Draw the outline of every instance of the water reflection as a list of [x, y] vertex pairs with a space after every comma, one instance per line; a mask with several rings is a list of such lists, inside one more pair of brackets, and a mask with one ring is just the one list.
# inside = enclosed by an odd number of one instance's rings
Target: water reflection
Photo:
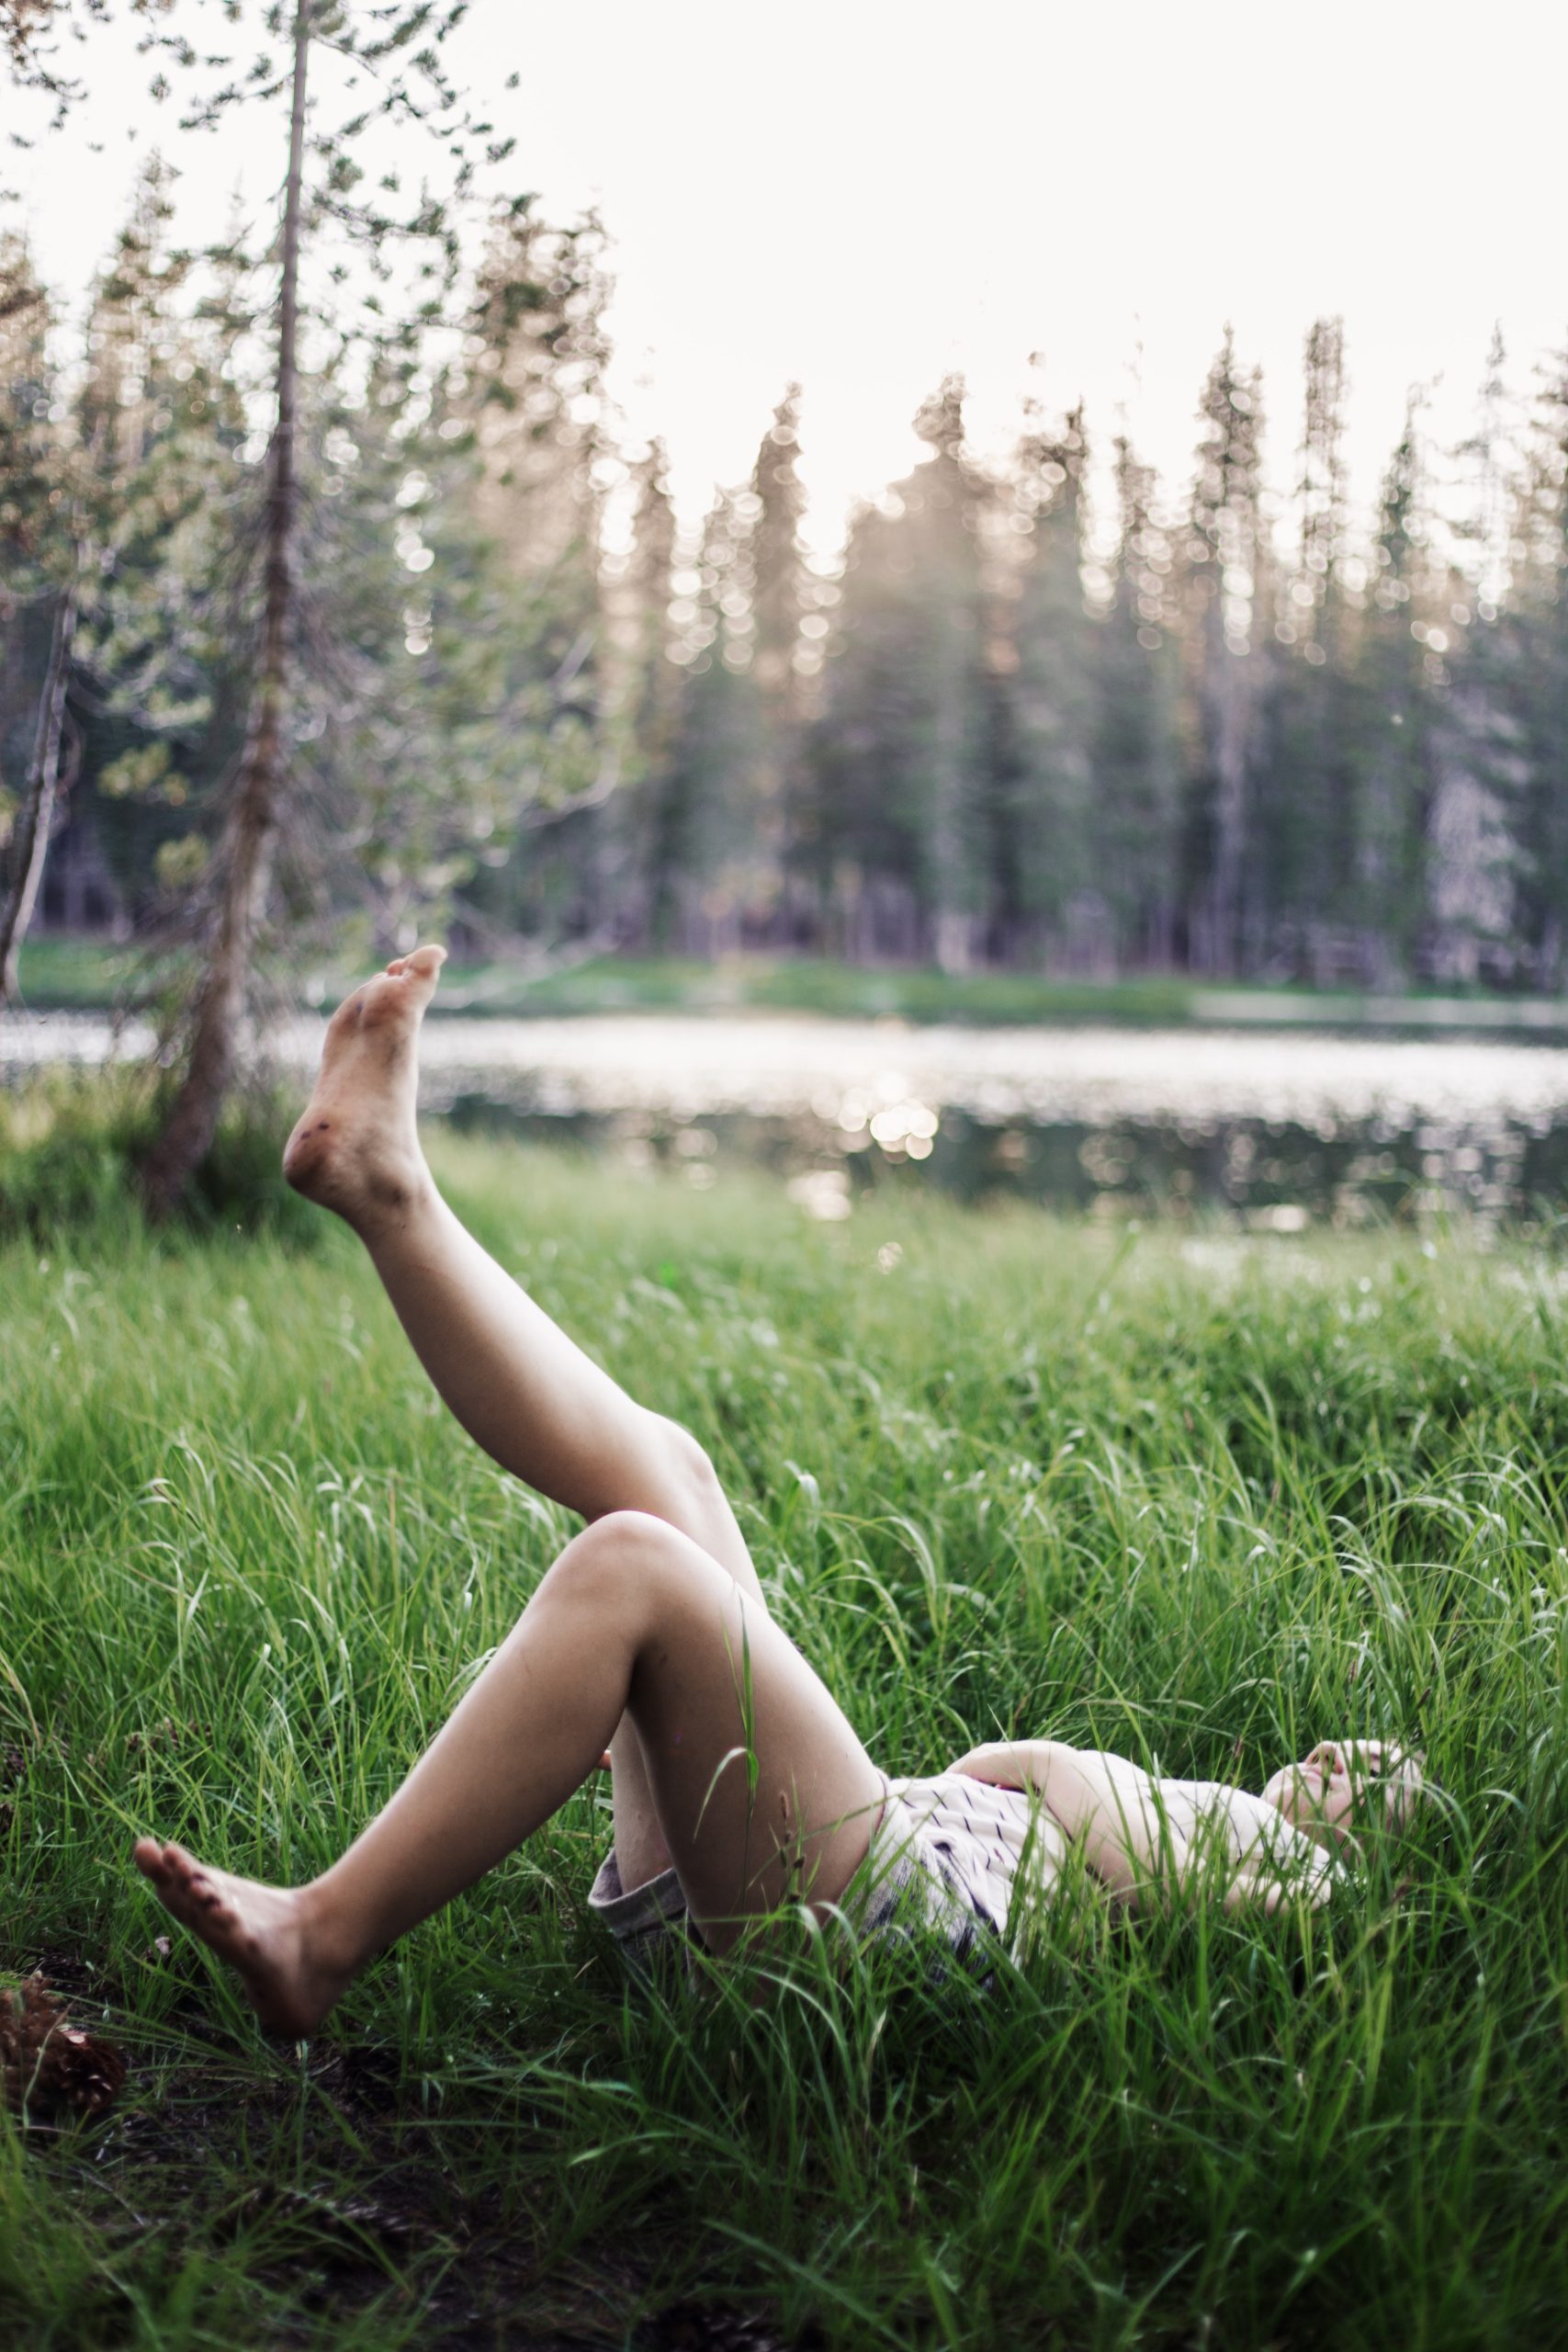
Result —
[[1225, 1211], [1249, 1228], [1288, 1234], [1315, 1224], [1463, 1215], [1484, 1225], [1557, 1206], [1568, 1193], [1568, 1052], [1481, 1042], [1147, 1032], [900, 1030], [891, 1024], [739, 1021], [536, 1023], [526, 1038], [531, 1067], [494, 1057], [486, 1071], [465, 1070], [457, 1035], [446, 1034], [425, 1095], [464, 1122], [504, 1123], [535, 1136], [569, 1134], [644, 1166], [670, 1162], [705, 1188], [729, 1164], [760, 1163], [782, 1174], [807, 1216], [840, 1222], [870, 1189], [889, 1183], [929, 1182], [964, 1199], [1008, 1196], [1082, 1208], [1102, 1217]]
[[[1083, 1208], [1108, 1218], [1157, 1212], [1179, 1217], [1221, 1208], [1247, 1227], [1288, 1233], [1315, 1223], [1463, 1214], [1483, 1224], [1559, 1207], [1568, 1197], [1568, 1051], [1554, 1045], [1199, 1031], [963, 1029], [802, 1018], [632, 1016], [481, 1021], [458, 1016], [426, 1023], [421, 1102], [461, 1121], [596, 1145], [636, 1165], [669, 1164], [702, 1191], [743, 1161], [775, 1169], [809, 1217], [842, 1221], [874, 1186], [930, 1182], [966, 1199], [1003, 1195]], [[0, 1017], [0, 1073], [106, 1056], [113, 1035], [104, 1020]], [[323, 1023], [301, 1020], [273, 1035], [273, 1055], [296, 1083], [319, 1057]], [[119, 1045], [132, 1057], [151, 1048], [133, 1027]]]
[[935, 1132], [845, 1127], [808, 1110], [791, 1116], [709, 1112], [699, 1123], [649, 1112], [538, 1112], [502, 1102], [489, 1092], [463, 1092], [449, 1103], [454, 1123], [593, 1146], [634, 1166], [682, 1168], [688, 1182], [705, 1190], [731, 1165], [763, 1165], [781, 1175], [806, 1215], [820, 1221], [842, 1221], [869, 1192], [893, 1184], [932, 1184], [964, 1200], [1008, 1197], [1082, 1209], [1107, 1219], [1156, 1214], [1181, 1218], [1223, 1208], [1249, 1229], [1290, 1234], [1324, 1222], [1346, 1228], [1376, 1220], [1466, 1216], [1483, 1224], [1558, 1208], [1568, 1195], [1568, 1121], [1538, 1134], [1503, 1121], [1419, 1123], [1404, 1129], [1348, 1121], [1325, 1133], [1321, 1126], [1244, 1118], [1193, 1121], [989, 1122], [957, 1108], [929, 1114]]

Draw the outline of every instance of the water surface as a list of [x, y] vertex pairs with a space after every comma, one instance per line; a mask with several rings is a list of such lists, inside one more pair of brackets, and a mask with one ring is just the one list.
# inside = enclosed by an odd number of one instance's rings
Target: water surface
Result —
[[[928, 1181], [969, 1197], [998, 1193], [1096, 1207], [1100, 1215], [1219, 1207], [1250, 1223], [1286, 1231], [1314, 1221], [1465, 1212], [1487, 1220], [1556, 1208], [1568, 1195], [1568, 1050], [1553, 1044], [1185, 1029], [945, 1027], [793, 1016], [626, 1014], [532, 1020], [433, 1016], [425, 1027], [422, 1102], [459, 1119], [592, 1142], [637, 1161], [674, 1160], [701, 1190], [735, 1159], [761, 1160], [784, 1171], [810, 1214], [842, 1217], [871, 1182]], [[152, 1040], [134, 1023], [118, 1035], [97, 1015], [0, 1018], [0, 1072], [148, 1053]], [[276, 1031], [267, 1046], [284, 1070], [301, 1080], [318, 1057], [324, 1022], [305, 1017]]]

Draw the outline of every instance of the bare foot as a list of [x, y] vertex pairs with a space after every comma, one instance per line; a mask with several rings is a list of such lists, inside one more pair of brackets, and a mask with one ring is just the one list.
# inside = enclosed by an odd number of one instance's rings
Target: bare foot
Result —
[[326, 1032], [321, 1065], [310, 1102], [289, 1137], [283, 1159], [284, 1174], [294, 1188], [355, 1225], [406, 1207], [425, 1177], [416, 1132], [417, 1035], [422, 1016], [434, 993], [446, 949], [429, 944], [390, 963], [384, 973], [355, 990], [334, 1014]]
[[240, 1973], [249, 1998], [266, 2028], [295, 2040], [309, 2034], [321, 2023], [352, 1978], [352, 1967], [330, 1964], [321, 1955], [320, 1936], [312, 1931], [307, 1891], [274, 1888], [202, 1865], [181, 1846], [144, 1837], [135, 1845], [134, 1860], [170, 1913]]

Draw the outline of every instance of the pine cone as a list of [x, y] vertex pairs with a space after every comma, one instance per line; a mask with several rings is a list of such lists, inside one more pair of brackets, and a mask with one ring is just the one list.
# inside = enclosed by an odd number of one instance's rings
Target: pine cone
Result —
[[125, 2062], [115, 2047], [69, 2022], [66, 2007], [51, 1994], [41, 1974], [35, 1973], [17, 1988], [0, 1989], [0, 2096], [12, 2110], [43, 2117], [64, 2109], [89, 2116], [103, 2114], [113, 2102], [126, 2080]]

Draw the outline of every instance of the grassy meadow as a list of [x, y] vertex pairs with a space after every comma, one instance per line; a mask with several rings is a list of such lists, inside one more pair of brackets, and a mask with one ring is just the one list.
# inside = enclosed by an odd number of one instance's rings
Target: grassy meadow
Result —
[[0, 1254], [0, 1968], [45, 1967], [130, 2060], [126, 2090], [104, 2120], [46, 2131], [0, 2116], [0, 2341], [29, 2346], [613, 2346], [1383, 2347], [1385, 2352], [1562, 2343], [1568, 2303], [1568, 1286], [1546, 1243], [1482, 1251], [1461, 1238], [1180, 1236], [973, 1212], [888, 1187], [840, 1227], [817, 1227], [765, 1180], [725, 1176], [710, 1193], [548, 1154], [442, 1137], [439, 1170], [482, 1238], [617, 1375], [703, 1436], [729, 1482], [771, 1598], [889, 1770], [935, 1770], [975, 1738], [1047, 1731], [1180, 1771], [1248, 1778], [1342, 1729], [1419, 1741], [1447, 1793], [1321, 1915], [1066, 1920], [986, 1987], [877, 1948], [840, 1981], [807, 1953], [662, 1996], [628, 1992], [583, 1900], [607, 1827], [605, 1789], [583, 1792], [528, 1849], [372, 1968], [310, 2045], [270, 2046], [230, 1985], [165, 1925], [127, 1854], [150, 1826], [245, 1871], [297, 1877], [319, 1869], [391, 1786], [505, 1630], [570, 1528], [475, 1452], [437, 1408], [350, 1238], [321, 1227], [151, 1238], [110, 1198], [73, 1232], [12, 1231]]

